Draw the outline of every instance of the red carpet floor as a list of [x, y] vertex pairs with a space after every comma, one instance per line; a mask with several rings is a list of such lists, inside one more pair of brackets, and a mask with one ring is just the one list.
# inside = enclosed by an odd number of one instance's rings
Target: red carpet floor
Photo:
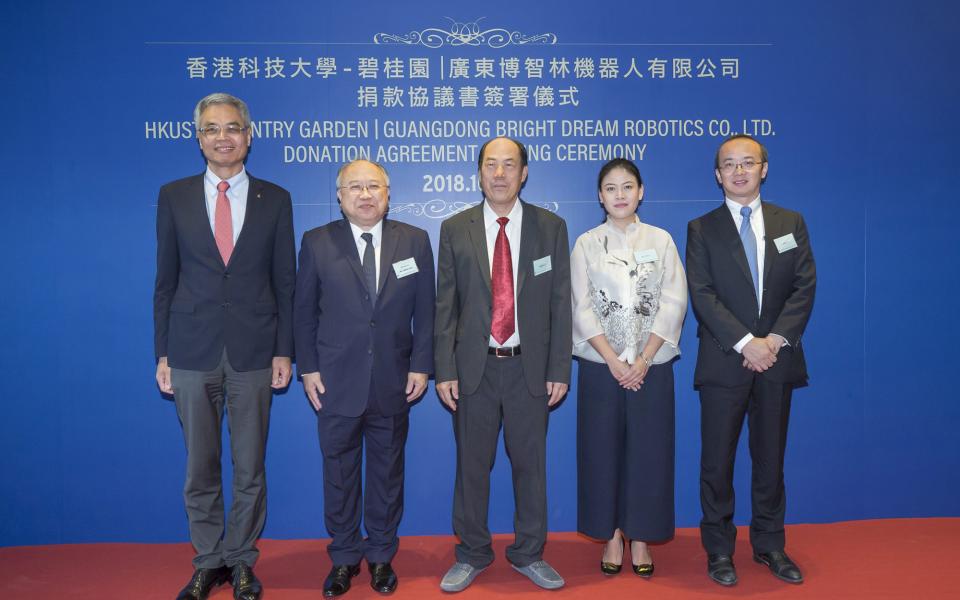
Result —
[[[752, 560], [747, 531], [741, 527], [735, 559], [740, 580], [736, 586], [724, 589], [710, 581], [705, 574], [705, 561], [696, 529], [680, 529], [672, 542], [652, 548], [657, 570], [652, 580], [641, 580], [626, 568], [618, 576], [604, 577], [599, 571], [600, 545], [572, 533], [550, 534], [545, 557], [565, 578], [568, 586], [556, 592], [544, 592], [510, 568], [502, 554], [512, 536], [495, 536], [496, 562], [465, 591], [454, 596], [459, 600], [548, 594], [557, 598], [620, 598], [679, 599], [747, 597], [769, 599], [926, 599], [959, 598], [957, 557], [960, 546], [960, 518], [861, 521], [788, 527], [788, 553], [802, 568], [807, 582], [797, 586], [780, 582]], [[0, 597], [4, 599], [79, 599], [172, 600], [190, 575], [192, 550], [188, 544], [88, 544], [0, 548]], [[326, 540], [263, 540], [256, 572], [266, 586], [265, 600], [322, 598], [322, 582], [331, 565], [325, 551]], [[403, 537], [394, 565], [401, 579], [394, 600], [452, 597], [439, 591], [439, 579], [453, 561], [453, 538], [449, 536]], [[370, 587], [365, 565], [345, 600], [358, 600], [379, 597]], [[210, 596], [215, 600], [230, 600], [231, 588], [225, 585]]]

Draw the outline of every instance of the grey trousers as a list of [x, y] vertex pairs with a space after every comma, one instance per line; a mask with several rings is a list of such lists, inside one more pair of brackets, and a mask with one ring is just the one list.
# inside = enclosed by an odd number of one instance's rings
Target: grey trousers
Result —
[[[197, 553], [193, 561], [195, 568], [214, 568], [225, 565], [231, 567], [241, 562], [252, 567], [260, 554], [255, 545], [264, 527], [266, 512], [266, 485], [264, 459], [271, 401], [271, 368], [242, 372], [232, 369], [225, 351], [219, 365], [211, 371], [172, 369], [171, 378], [178, 415], [182, 425], [187, 451], [186, 475], [184, 497], [192, 543]], [[221, 425], [225, 407], [227, 414], [233, 467], [232, 500], [229, 516], [225, 524], [221, 469]]]
[[545, 442], [548, 419], [547, 395], [535, 396], [529, 393], [519, 357], [503, 358], [488, 356], [482, 381], [476, 392], [468, 395], [462, 393], [453, 417], [457, 449], [457, 465], [453, 514], [454, 533], [461, 539], [455, 550], [457, 560], [479, 568], [488, 566], [494, 559], [487, 519], [490, 487], [490, 473], [495, 459], [501, 423], [503, 427], [505, 447], [511, 463], [515, 503], [514, 525], [516, 541], [506, 549], [507, 558], [512, 564], [522, 567], [541, 559], [546, 538], [547, 518], [545, 459]]

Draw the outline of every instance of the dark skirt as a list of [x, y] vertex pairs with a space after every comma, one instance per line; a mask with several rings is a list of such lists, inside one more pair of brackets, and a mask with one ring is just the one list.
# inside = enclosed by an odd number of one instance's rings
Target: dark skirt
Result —
[[675, 430], [673, 362], [651, 366], [639, 391], [633, 392], [620, 387], [605, 364], [579, 359], [577, 454], [578, 478], [578, 531], [594, 539], [609, 540], [618, 527], [628, 538], [643, 541], [661, 541], [673, 537], [675, 526], [674, 487]]

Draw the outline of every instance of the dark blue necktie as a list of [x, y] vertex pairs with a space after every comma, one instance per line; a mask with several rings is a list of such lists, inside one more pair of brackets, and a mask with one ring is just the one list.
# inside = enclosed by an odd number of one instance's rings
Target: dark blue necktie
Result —
[[759, 302], [760, 295], [758, 286], [759, 280], [758, 273], [757, 242], [751, 226], [750, 219], [752, 212], [752, 208], [744, 206], [739, 210], [743, 218], [740, 230], [740, 237], [743, 244], [747, 260], [753, 280], [754, 292]]

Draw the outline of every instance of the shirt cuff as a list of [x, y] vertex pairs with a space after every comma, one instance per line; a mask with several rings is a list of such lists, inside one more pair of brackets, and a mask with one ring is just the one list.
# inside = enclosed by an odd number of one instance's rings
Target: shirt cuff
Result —
[[736, 344], [733, 347], [736, 352], [741, 353], [744, 346], [751, 341], [754, 337], [752, 333], [748, 333]]
[[781, 339], [782, 342], [781, 347], [787, 346], [791, 345], [787, 339], [783, 336], [777, 333], [775, 333], [771, 332], [769, 335], [775, 336]]

